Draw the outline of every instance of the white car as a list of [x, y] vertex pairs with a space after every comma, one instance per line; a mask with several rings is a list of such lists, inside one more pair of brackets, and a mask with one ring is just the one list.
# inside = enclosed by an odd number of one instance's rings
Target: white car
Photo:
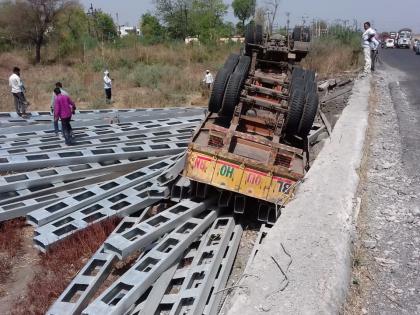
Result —
[[389, 38], [389, 39], [386, 40], [385, 45], [386, 48], [395, 48], [395, 43], [394, 39]]

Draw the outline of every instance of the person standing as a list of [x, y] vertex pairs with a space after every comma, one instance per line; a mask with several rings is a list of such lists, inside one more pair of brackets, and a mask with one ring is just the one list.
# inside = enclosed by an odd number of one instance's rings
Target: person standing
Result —
[[368, 75], [371, 71], [372, 66], [371, 51], [371, 47], [372, 39], [375, 37], [376, 33], [374, 29], [371, 26], [370, 22], [365, 22], [364, 24], [364, 28], [365, 32], [362, 35], [362, 45], [364, 56], [365, 62], [363, 76]]
[[26, 109], [29, 104], [26, 99], [24, 94], [25, 90], [25, 88], [23, 84], [23, 82], [20, 77], [20, 70], [18, 67], [14, 67], [12, 75], [9, 78], [9, 85], [11, 88], [11, 92], [13, 96], [16, 113], [20, 116], [25, 116], [26, 114]]
[[206, 70], [206, 73], [204, 77], [203, 81], [205, 84], [208, 90], [210, 90], [213, 83], [214, 79], [212, 75], [209, 70]]
[[[54, 113], [54, 107], [56, 96], [57, 95], [53, 92], [51, 100], [50, 108], [52, 116]], [[55, 88], [59, 88], [61, 92], [62, 95], [66, 95], [69, 96], [69, 94], [64, 90], [61, 82], [57, 82], [55, 85]], [[58, 120], [57, 122], [54, 118], [54, 130], [56, 134], [57, 136], [59, 132], [59, 127]]]
[[61, 93], [61, 89], [58, 87], [54, 89], [55, 96], [56, 94], [54, 105], [54, 121], [58, 123], [58, 120], [61, 120], [62, 126], [62, 131], [64, 136], [65, 142], [68, 146], [73, 144], [72, 135], [71, 137], [72, 129], [70, 122], [72, 115], [75, 111], [76, 107], [74, 103], [69, 96]]
[[376, 37], [377, 32], [374, 29], [375, 34], [374, 38], [373, 36], [370, 43], [371, 55], [371, 71], [375, 71], [375, 68], [376, 62], [378, 58], [378, 54], [379, 54], [378, 50], [380, 43], [379, 41]]
[[105, 75], [103, 81], [104, 79], [104, 87], [106, 99], [106, 103], [109, 104], [111, 103], [112, 93], [112, 80], [109, 76], [109, 71], [107, 70], [105, 70], [104, 75]]

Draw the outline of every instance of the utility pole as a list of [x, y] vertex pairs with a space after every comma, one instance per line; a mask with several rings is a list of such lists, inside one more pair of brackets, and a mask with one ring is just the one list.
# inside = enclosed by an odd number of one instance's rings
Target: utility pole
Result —
[[290, 21], [290, 12], [286, 12], [285, 14], [287, 18], [286, 25], [286, 30], [287, 36], [289, 35]]

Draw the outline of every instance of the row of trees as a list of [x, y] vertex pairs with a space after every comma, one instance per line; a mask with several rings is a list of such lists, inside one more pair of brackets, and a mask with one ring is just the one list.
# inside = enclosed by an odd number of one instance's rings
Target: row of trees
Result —
[[233, 0], [232, 5], [235, 15], [240, 21], [236, 26], [230, 22], [226, 22], [224, 18], [228, 10], [228, 5], [225, 4], [223, 0], [154, 0], [156, 11], [154, 15], [147, 13], [142, 16], [140, 26], [142, 33], [145, 37], [159, 39], [159, 38], [182, 39], [189, 36], [198, 36], [203, 40], [213, 40], [221, 36], [231, 36], [235, 34], [242, 33], [246, 22], [254, 15], [256, 6], [256, 0]]
[[[58, 50], [58, 54], [63, 56], [76, 50], [85, 49], [88, 44], [97, 41], [103, 42], [113, 40], [118, 36], [118, 28], [110, 15], [91, 7], [87, 13], [77, 0], [7, 0], [0, 3], [0, 49], [5, 46], [25, 46], [34, 47], [36, 64], [41, 62], [41, 48], [48, 43], [54, 43]], [[224, 19], [228, 10], [228, 5], [222, 0], [153, 0], [155, 5], [155, 12], [144, 14], [140, 20], [140, 30], [145, 38], [154, 41], [181, 39], [190, 36], [199, 36], [202, 41], [210, 41], [215, 40], [221, 36], [230, 36], [242, 33], [246, 22], [254, 16], [264, 16], [260, 12], [256, 14], [256, 0], [233, 0], [232, 5], [234, 13], [240, 22], [236, 25]]]
[[0, 5], [0, 44], [3, 48], [6, 46], [29, 46], [35, 48], [35, 63], [41, 62], [41, 49], [47, 42], [53, 42], [57, 44], [59, 53], [64, 54], [75, 49], [80, 49], [80, 46], [92, 39], [103, 41], [112, 39], [117, 36], [117, 28], [111, 16], [99, 10], [90, 10], [86, 13], [78, 1], [74, 0], [20, 0], [12, 1], [3, 1]]

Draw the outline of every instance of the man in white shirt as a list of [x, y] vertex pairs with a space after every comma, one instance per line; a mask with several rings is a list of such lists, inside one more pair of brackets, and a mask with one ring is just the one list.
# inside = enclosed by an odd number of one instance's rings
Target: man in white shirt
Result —
[[109, 104], [111, 103], [112, 93], [112, 80], [109, 76], [109, 71], [107, 70], [105, 70], [104, 75], [105, 73], [104, 80], [104, 86], [106, 98], [106, 103]]
[[372, 66], [371, 51], [371, 46], [376, 34], [375, 30], [372, 28], [370, 22], [365, 22], [364, 25], [365, 32], [362, 35], [362, 46], [364, 55], [365, 63], [363, 75], [368, 75], [371, 71]]
[[209, 70], [206, 70], [206, 73], [204, 78], [203, 81], [208, 89], [210, 90], [214, 80], [212, 75]]
[[9, 78], [9, 85], [11, 88], [11, 92], [14, 98], [14, 103], [16, 111], [16, 112], [19, 116], [26, 115], [26, 108], [29, 104], [26, 99], [24, 94], [25, 90], [25, 88], [22, 81], [20, 77], [20, 70], [17, 66], [13, 68], [13, 73]]

